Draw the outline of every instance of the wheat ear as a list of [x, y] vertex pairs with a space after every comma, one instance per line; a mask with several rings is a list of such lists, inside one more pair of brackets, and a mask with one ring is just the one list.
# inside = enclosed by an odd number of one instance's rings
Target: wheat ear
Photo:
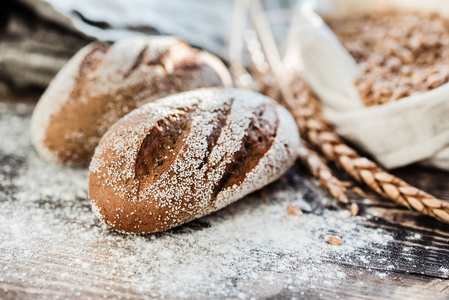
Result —
[[[362, 182], [384, 198], [390, 199], [404, 206], [443, 221], [449, 223], [449, 204], [409, 184], [384, 170], [372, 161], [359, 155], [355, 150], [344, 143], [332, 130], [321, 114], [321, 110], [317, 100], [312, 92], [300, 76], [295, 73], [293, 81], [288, 79], [281, 60], [264, 11], [259, 0], [253, 0], [250, 10], [252, 20], [259, 37], [268, 63], [275, 77], [277, 85], [283, 97], [287, 107], [296, 119], [302, 136], [321, 152], [328, 161], [334, 162], [353, 178], [359, 182]], [[292, 84], [295, 88], [296, 94], [291, 90]]]

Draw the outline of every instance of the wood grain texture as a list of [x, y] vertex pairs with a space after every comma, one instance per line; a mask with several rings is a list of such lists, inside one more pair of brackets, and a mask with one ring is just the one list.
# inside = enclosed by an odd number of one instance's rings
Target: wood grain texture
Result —
[[[0, 220], [10, 219], [8, 223], [0, 223], [0, 299], [61, 299], [71, 298], [94, 299], [104, 298], [145, 299], [157, 297], [169, 299], [178, 298], [180, 290], [185, 290], [184, 298], [194, 299], [225, 298], [251, 298], [280, 299], [284, 298], [359, 299], [449, 299], [449, 225], [411, 211], [371, 194], [364, 198], [350, 192], [349, 200], [358, 203], [361, 217], [350, 218], [342, 224], [355, 227], [350, 231], [354, 236], [346, 236], [344, 228], [330, 227], [325, 230], [310, 231], [319, 240], [330, 234], [341, 236], [343, 241], [364, 239], [363, 234], [377, 231], [392, 237], [391, 242], [355, 245], [353, 251], [324, 251], [318, 255], [302, 256], [308, 248], [290, 249], [263, 247], [254, 242], [238, 241], [248, 229], [243, 227], [222, 239], [213, 235], [215, 229], [226, 224], [245, 224], [248, 217], [254, 220], [268, 216], [274, 218], [283, 213], [288, 204], [301, 203], [295, 197], [308, 204], [302, 208], [304, 215], [295, 219], [279, 218], [279, 235], [289, 236], [287, 231], [306, 224], [299, 223], [302, 219], [312, 217], [325, 223], [329, 214], [349, 209], [331, 197], [299, 162], [277, 182], [214, 214], [162, 233], [144, 236], [130, 236], [119, 234], [103, 227], [92, 215], [88, 199], [81, 185], [80, 190], [66, 191], [74, 194], [68, 198], [41, 195], [46, 185], [35, 187], [37, 197], [24, 198], [22, 176], [36, 165], [41, 167], [41, 175], [65, 169], [43, 164], [36, 156], [31, 146], [27, 145], [15, 152], [0, 142]], [[436, 194], [442, 199], [449, 199], [448, 173], [413, 166], [395, 171], [395, 174], [428, 192]], [[185, 269], [200, 270], [206, 274], [197, 288], [184, 281], [171, 287], [142, 285], [135, 278], [148, 280], [151, 275], [157, 284], [159, 277], [178, 272], [182, 273]], [[5, 110], [0, 102], [0, 122], [11, 122], [11, 135], [0, 128], [1, 139], [13, 137], [16, 126], [23, 122], [26, 129], [32, 108], [31, 104], [12, 104]], [[14, 211], [30, 214], [29, 226], [35, 226], [40, 231], [31, 236], [20, 236], [24, 221]], [[84, 171], [73, 169], [62, 177], [61, 185], [66, 189], [65, 182], [81, 178]], [[226, 249], [226, 244], [238, 245], [221, 253], [211, 253], [213, 242]], [[151, 252], [151, 247], [166, 246], [166, 253]], [[48, 219], [43, 228], [35, 225], [44, 218]], [[115, 254], [128, 247], [126, 254], [130, 257]], [[263, 227], [252, 229], [257, 233], [269, 230]], [[182, 260], [195, 256], [201, 257], [192, 262]], [[189, 247], [202, 250], [191, 254]], [[222, 275], [224, 269], [229, 269], [229, 275]], [[162, 295], [158, 293], [158, 288], [167, 291]], [[160, 264], [168, 264], [167, 269], [160, 268]], [[186, 252], [184, 256], [177, 256], [177, 252]], [[142, 246], [146, 252], [139, 253]], [[271, 209], [270, 215], [263, 213]], [[253, 268], [254, 272], [246, 273]]]

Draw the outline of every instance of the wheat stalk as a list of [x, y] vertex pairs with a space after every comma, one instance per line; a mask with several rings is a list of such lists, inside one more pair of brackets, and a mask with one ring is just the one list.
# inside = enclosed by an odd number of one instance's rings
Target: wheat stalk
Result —
[[[302, 164], [306, 166], [314, 177], [318, 178], [323, 186], [328, 190], [330, 194], [344, 204], [348, 204], [347, 191], [346, 186], [337, 178], [333, 174], [321, 155], [314, 151], [307, 141], [302, 138], [298, 152], [298, 158]], [[257, 62], [253, 57], [262, 55], [260, 47], [256, 48], [254, 46], [259, 45], [258, 41], [256, 36], [251, 33], [247, 35], [246, 45], [251, 65], [251, 73], [259, 88], [259, 92], [267, 95], [276, 100], [285, 106], [286, 105], [281, 97], [279, 97], [280, 92], [276, 85], [270, 84], [272, 76], [267, 70], [261, 70], [264, 69], [260, 66], [261, 62]], [[253, 45], [252, 48], [247, 45]], [[294, 119], [297, 121], [300, 119], [296, 118]], [[298, 127], [301, 125], [298, 122]]]
[[[266, 94], [274, 99], [279, 99], [276, 94], [279, 94], [277, 87], [269, 83], [270, 80], [273, 76], [267, 72], [259, 69], [254, 60], [251, 60], [253, 71], [251, 75], [245, 69], [241, 61], [241, 57], [243, 45], [243, 35], [245, 22], [241, 19], [246, 19], [249, 8], [249, 4], [248, 0], [236, 0], [234, 9], [233, 26], [231, 34], [229, 54], [230, 60], [230, 70], [233, 76], [235, 86], [243, 88], [254, 87], [260, 92]], [[346, 187], [334, 176], [322, 157], [318, 153], [311, 149], [307, 142], [301, 138], [298, 153], [298, 158], [309, 170], [314, 176], [320, 180], [321, 184], [327, 188], [331, 195], [344, 204], [348, 204], [348, 199], [346, 193]]]
[[[287, 77], [263, 9], [259, 0], [253, 0], [250, 10], [253, 23], [262, 45], [267, 61], [270, 66], [286, 105], [297, 121], [301, 134], [305, 138], [322, 153], [327, 160], [335, 163], [358, 182], [362, 182], [383, 197], [394, 201], [404, 206], [443, 221], [449, 223], [449, 204], [409, 184], [384, 170], [372, 161], [358, 154], [355, 150], [344, 143], [333, 131], [322, 115], [317, 99], [301, 77], [295, 72], [293, 76]], [[296, 91], [291, 91], [293, 86]]]
[[330, 194], [344, 204], [348, 204], [348, 200], [346, 192], [346, 187], [342, 184], [340, 180], [333, 175], [330, 169], [319, 154], [314, 151], [308, 146], [307, 142], [301, 139], [301, 145], [298, 150], [299, 154], [298, 158], [303, 164], [307, 166], [312, 175], [319, 179], [322, 185], [328, 190]]
[[295, 117], [300, 121], [300, 130], [302, 134], [311, 144], [319, 149], [328, 161], [334, 162], [356, 180], [364, 183], [381, 196], [392, 200], [410, 209], [414, 209], [420, 212], [438, 219], [449, 223], [449, 204], [409, 184], [384, 170], [372, 161], [358, 154], [355, 150], [348, 146], [335, 134], [327, 123], [322, 118], [316, 98], [303, 79], [298, 76], [291, 80], [299, 93], [295, 95], [298, 100], [293, 108]]

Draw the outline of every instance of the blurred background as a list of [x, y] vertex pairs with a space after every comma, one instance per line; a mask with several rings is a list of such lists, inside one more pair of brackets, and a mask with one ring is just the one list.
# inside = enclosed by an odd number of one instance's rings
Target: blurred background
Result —
[[[197, 0], [169, 0], [165, 1], [151, 0], [82, 0], [76, 1], [54, 0], [5, 0], [0, 13], [0, 93], [21, 93], [31, 90], [43, 90], [67, 60], [71, 57], [83, 46], [96, 39], [111, 42], [130, 36], [162, 34], [179, 36], [194, 46], [205, 49], [217, 55], [226, 61], [228, 54], [227, 50], [232, 26], [234, 0], [211, 0], [207, 1]], [[270, 12], [268, 16], [275, 21], [274, 33], [279, 41], [284, 40], [286, 26], [291, 16], [291, 10], [296, 4], [297, 0], [264, 0], [264, 7]]]

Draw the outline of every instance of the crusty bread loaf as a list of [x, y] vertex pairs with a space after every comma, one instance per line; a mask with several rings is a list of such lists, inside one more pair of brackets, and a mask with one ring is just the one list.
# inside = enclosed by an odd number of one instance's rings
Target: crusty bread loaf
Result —
[[97, 42], [84, 47], [69, 61], [52, 82], [37, 104], [31, 123], [33, 144], [41, 156], [49, 160], [71, 164], [79, 164], [88, 163], [99, 140], [109, 127], [125, 114], [147, 102], [175, 93], [202, 87], [225, 86], [230, 84], [230, 77], [226, 68], [220, 60], [207, 52], [194, 49], [183, 41], [172, 37], [139, 37], [122, 40], [111, 46]]
[[236, 89], [215, 89], [211, 88], [192, 91], [170, 96], [145, 105], [127, 115], [111, 127], [103, 137], [90, 164], [89, 189], [90, 198], [94, 213], [108, 225], [118, 231], [132, 233], [148, 233], [162, 231], [214, 212], [277, 179], [295, 162], [299, 145], [299, 134], [294, 120], [288, 111], [271, 99], [251, 91]]

